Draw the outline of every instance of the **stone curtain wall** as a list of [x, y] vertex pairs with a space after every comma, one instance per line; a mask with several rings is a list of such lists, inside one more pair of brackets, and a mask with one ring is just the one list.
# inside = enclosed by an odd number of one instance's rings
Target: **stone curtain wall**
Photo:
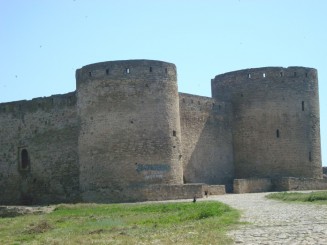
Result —
[[231, 108], [229, 103], [219, 102], [207, 97], [197, 96], [183, 93], [179, 93], [179, 99], [182, 137], [183, 155], [182, 157], [184, 169], [184, 179], [185, 183], [225, 184], [231, 187], [234, 176], [232, 140], [231, 125]]
[[320, 145], [319, 106], [317, 70], [311, 68], [295, 67], [284, 68], [278, 67], [267, 67], [265, 68], [249, 69], [218, 75], [212, 82], [212, 92], [214, 98], [225, 101], [231, 101], [233, 108], [233, 137], [235, 172], [236, 178], [252, 178], [287, 177], [294, 176], [299, 177], [322, 178]]
[[63, 95], [57, 95], [45, 98], [37, 98], [30, 101], [20, 101], [0, 104], [0, 204], [43, 204], [61, 202], [74, 201], [78, 199], [78, 170], [77, 139], [78, 133], [76, 109], [76, 101], [75, 92]]
[[182, 184], [182, 166], [180, 145], [181, 133], [180, 127], [176, 67], [172, 64], [158, 61], [144, 60], [130, 60], [99, 63], [86, 66], [78, 70], [76, 74], [78, 103], [77, 104], [78, 113], [81, 126], [79, 137], [80, 185], [84, 201], [97, 201], [102, 195], [99, 190], [105, 190], [108, 200], [130, 200], [130, 187], [137, 187], [141, 189], [150, 184]]

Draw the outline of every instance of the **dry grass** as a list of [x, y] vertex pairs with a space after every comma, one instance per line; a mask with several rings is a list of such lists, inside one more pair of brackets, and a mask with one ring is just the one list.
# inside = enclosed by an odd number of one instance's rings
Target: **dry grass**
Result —
[[24, 231], [28, 234], [33, 234], [44, 233], [52, 229], [54, 227], [46, 220], [42, 220], [35, 224], [33, 223], [29, 224], [29, 227]]
[[298, 192], [287, 192], [273, 193], [266, 196], [267, 198], [280, 200], [292, 202], [303, 202], [312, 203], [327, 204], [327, 191], [317, 191], [315, 192], [304, 193]]

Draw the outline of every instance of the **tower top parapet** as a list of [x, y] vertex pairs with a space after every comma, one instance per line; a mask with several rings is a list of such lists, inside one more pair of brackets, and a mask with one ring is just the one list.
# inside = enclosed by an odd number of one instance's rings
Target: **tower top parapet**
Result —
[[113, 61], [103, 62], [86, 65], [81, 68], [76, 70], [76, 74], [77, 88], [78, 88], [81, 82], [103, 79], [120, 79], [122, 80], [135, 79], [139, 80], [145, 78], [147, 79], [152, 78], [166, 78], [176, 77], [176, 67], [174, 64], [161, 61], [153, 60], [122, 60], [118, 61]]
[[231, 79], [240, 80], [249, 79], [254, 80], [252, 79], [273, 78], [279, 78], [277, 77], [284, 78], [310, 78], [317, 79], [317, 69], [305, 67], [295, 66], [285, 68], [283, 67], [269, 67], [253, 68], [240, 70], [226, 73], [215, 76], [214, 80], [220, 80]]

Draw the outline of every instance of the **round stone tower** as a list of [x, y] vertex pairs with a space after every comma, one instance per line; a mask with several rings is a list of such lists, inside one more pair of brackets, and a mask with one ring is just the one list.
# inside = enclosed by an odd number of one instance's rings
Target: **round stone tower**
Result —
[[85, 66], [76, 71], [77, 93], [77, 106], [80, 123], [80, 131], [78, 143], [80, 170], [80, 184], [83, 201], [111, 202], [120, 201], [134, 201], [138, 199], [144, 199], [143, 187], [153, 184], [182, 184], [182, 166], [181, 159], [179, 106], [176, 68], [174, 64], [159, 61], [147, 60], [128, 60], [97, 63]]
[[233, 146], [236, 178], [251, 178], [255, 177], [264, 178], [293, 177], [322, 178], [321, 163], [318, 85], [317, 71], [311, 68], [297, 67], [282, 68], [277, 66], [242, 70], [216, 76], [212, 81], [212, 92], [214, 98], [231, 102], [233, 107]]

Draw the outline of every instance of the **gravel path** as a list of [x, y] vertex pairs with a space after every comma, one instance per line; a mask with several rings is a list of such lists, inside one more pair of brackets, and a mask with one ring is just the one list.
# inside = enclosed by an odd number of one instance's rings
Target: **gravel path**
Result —
[[241, 221], [251, 223], [244, 225], [240, 225], [239, 228], [228, 233], [234, 240], [236, 244], [304, 244], [308, 245], [315, 244], [327, 244], [327, 205], [288, 203], [266, 199], [264, 196], [268, 193], [256, 193], [254, 194], [233, 194], [211, 197], [209, 199], [218, 200], [242, 211], [242, 216]]

